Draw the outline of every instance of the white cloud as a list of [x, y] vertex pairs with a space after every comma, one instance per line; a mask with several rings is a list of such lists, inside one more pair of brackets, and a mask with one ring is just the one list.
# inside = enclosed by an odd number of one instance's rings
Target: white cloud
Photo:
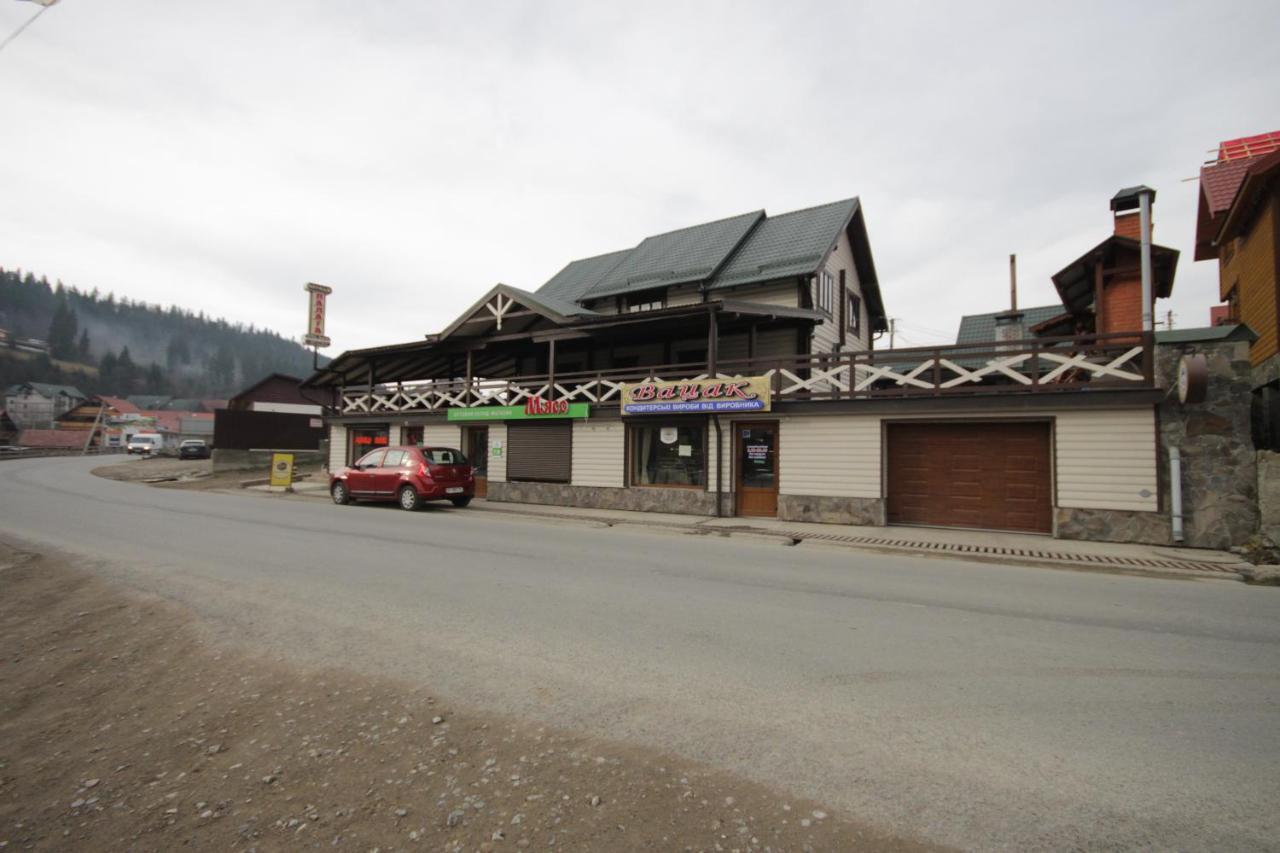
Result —
[[[629, 246], [649, 234], [762, 207], [774, 212], [861, 194], [888, 310], [921, 338], [946, 339], [962, 314], [1003, 307], [1007, 295], [1007, 255], [1016, 250], [1024, 305], [1053, 300], [1048, 276], [1109, 233], [1108, 200], [1119, 187], [1144, 182], [1157, 188], [1156, 238], [1184, 252], [1171, 305], [1182, 325], [1202, 323], [1216, 295], [1215, 265], [1191, 261], [1196, 188], [1187, 178], [1219, 139], [1280, 127], [1280, 73], [1271, 58], [1278, 28], [1269, 4], [1163, 4], [1155, 11], [1112, 4], [1034, 8], [1026, 4], [654, 3], [637, 6], [555, 3], [442, 4], [305, 2], [186, 4], [66, 0], [0, 54], [0, 94], [6, 129], [0, 137], [0, 263], [155, 302], [171, 302], [300, 335], [308, 279], [334, 285], [329, 328], [338, 349], [407, 340], [440, 328], [496, 281], [534, 288], [573, 258]], [[0, 33], [15, 28], [30, 10], [15, 3], [0, 5]]]

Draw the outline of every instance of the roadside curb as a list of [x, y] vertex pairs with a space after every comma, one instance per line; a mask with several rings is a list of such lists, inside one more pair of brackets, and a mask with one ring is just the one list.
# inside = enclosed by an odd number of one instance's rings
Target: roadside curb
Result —
[[840, 541], [825, 534], [806, 534], [802, 532], [783, 532], [746, 525], [723, 527], [707, 524], [706, 519], [682, 525], [660, 520], [648, 522], [611, 516], [591, 517], [525, 510], [517, 506], [487, 504], [475, 510], [558, 521], [568, 521], [628, 529], [647, 529], [666, 532], [682, 532], [692, 535], [747, 539], [786, 546], [824, 547], [901, 556], [956, 559], [1000, 565], [1080, 570], [1144, 577], [1246, 581], [1245, 565], [1237, 563], [1222, 563], [1222, 568], [1201, 568], [1194, 565], [1202, 561], [1189, 558], [1144, 561], [1152, 565], [1112, 560], [1094, 555], [1067, 556], [1063, 559], [1050, 559], [1032, 554], [989, 554], [968, 546], [924, 546], [905, 541], [882, 540], [874, 543]]

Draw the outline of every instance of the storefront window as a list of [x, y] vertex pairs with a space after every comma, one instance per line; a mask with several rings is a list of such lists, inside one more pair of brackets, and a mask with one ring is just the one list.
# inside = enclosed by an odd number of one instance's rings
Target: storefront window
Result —
[[640, 486], [672, 486], [695, 487], [705, 486], [705, 425], [696, 423], [632, 425], [632, 484]]
[[351, 451], [348, 457], [353, 460], [358, 459], [370, 451], [389, 446], [389, 427], [381, 426], [369, 428], [353, 428], [351, 432]]

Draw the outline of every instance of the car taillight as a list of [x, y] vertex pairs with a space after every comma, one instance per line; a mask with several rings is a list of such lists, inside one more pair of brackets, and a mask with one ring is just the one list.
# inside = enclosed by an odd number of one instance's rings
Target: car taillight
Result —
[[430, 480], [432, 477], [432, 473], [429, 464], [425, 462], [420, 464], [419, 471], [419, 475]]

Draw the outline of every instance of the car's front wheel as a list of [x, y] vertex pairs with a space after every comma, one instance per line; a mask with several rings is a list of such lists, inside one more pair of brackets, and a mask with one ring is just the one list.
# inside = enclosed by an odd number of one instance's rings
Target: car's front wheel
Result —
[[340, 505], [346, 505], [351, 503], [351, 498], [346, 485], [340, 481], [334, 483], [331, 489], [331, 495], [334, 503]]
[[398, 494], [398, 501], [401, 508], [407, 511], [416, 511], [421, 505], [422, 501], [416, 490], [411, 485], [406, 485], [401, 488]]

